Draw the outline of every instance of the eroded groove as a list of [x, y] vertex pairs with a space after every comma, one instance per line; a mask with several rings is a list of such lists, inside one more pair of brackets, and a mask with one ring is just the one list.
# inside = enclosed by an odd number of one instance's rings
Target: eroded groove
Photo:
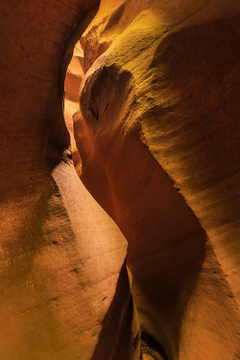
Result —
[[141, 346], [143, 355], [144, 353], [152, 356], [154, 360], [169, 360], [169, 358], [166, 353], [161, 344], [153, 337], [151, 335], [147, 333], [142, 330], [141, 333], [142, 344]]

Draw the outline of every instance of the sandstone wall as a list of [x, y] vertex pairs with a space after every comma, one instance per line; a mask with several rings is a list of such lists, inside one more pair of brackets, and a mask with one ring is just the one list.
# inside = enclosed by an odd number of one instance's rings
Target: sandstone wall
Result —
[[[114, 330], [115, 346], [120, 346], [126, 328], [128, 332], [128, 346], [124, 347], [120, 359], [139, 358], [139, 327], [135, 317], [125, 263], [127, 248], [126, 241], [117, 227], [86, 190], [80, 181], [70, 160], [69, 142], [70, 138], [63, 117], [62, 101], [65, 73], [75, 44], [97, 11], [99, 1], [24, 1], [1, 1], [0, 8], [1, 55], [0, 60], [1, 105], [0, 126], [0, 332], [0, 359], [5, 360], [70, 360], [99, 358], [102, 345], [108, 336], [107, 315], [117, 306], [120, 315], [119, 328]], [[114, 349], [105, 349], [105, 359], [116, 359]], [[133, 319], [129, 325], [129, 315]]]
[[74, 117], [76, 142], [82, 159], [82, 179], [86, 187], [116, 222], [128, 240], [129, 245], [128, 264], [133, 280], [133, 295], [138, 309], [143, 333], [155, 340], [164, 351], [162, 355], [169, 359], [238, 359], [240, 355], [239, 326], [239, 224], [240, 207], [239, 189], [239, 92], [239, 19], [240, 5], [235, 1], [170, 1], [118, 1], [113, 3], [103, 0], [98, 13], [80, 40], [84, 53], [84, 68], [87, 72], [81, 86], [80, 110]]
[[[191, 1], [123, 0], [102, 0], [98, 11], [99, 1], [26, 1], [1, 3], [1, 54], [0, 179], [0, 316], [0, 358], [4, 360], [51, 359], [55, 360], [88, 359], [125, 360], [140, 359], [140, 337], [138, 317], [141, 325], [143, 358], [183, 360], [235, 360], [240, 358], [239, 279], [239, 92], [239, 24], [240, 4], [234, 0]], [[69, 149], [70, 139], [63, 116], [64, 79], [67, 71], [65, 113], [68, 127], [74, 134], [79, 153], [73, 148], [75, 166], [86, 188], [82, 184], [74, 170]], [[78, 48], [67, 72], [74, 45], [78, 40]]]

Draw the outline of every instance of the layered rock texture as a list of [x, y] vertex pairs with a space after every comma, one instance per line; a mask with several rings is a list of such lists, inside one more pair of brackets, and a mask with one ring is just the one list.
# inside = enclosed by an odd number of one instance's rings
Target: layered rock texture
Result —
[[133, 296], [137, 306], [143, 333], [147, 339], [155, 339], [156, 344], [163, 349], [162, 356], [169, 359], [236, 359], [240, 358], [239, 319], [239, 218], [240, 214], [239, 183], [239, 109], [239, 58], [240, 32], [239, 3], [235, 1], [186, 1], [182, 2], [136, 1], [120, 1], [116, 2], [102, 1], [99, 12], [80, 40], [84, 53], [84, 68], [87, 72], [81, 85], [80, 110], [74, 117], [77, 144], [82, 160], [82, 179], [87, 188], [120, 227], [129, 242], [128, 265], [133, 277]]
[[[1, 216], [0, 227], [0, 360], [53, 360], [100, 359], [111, 328], [113, 339], [105, 354], [104, 359], [115, 359], [119, 349], [120, 359], [139, 358], [140, 349], [139, 336], [139, 326], [135, 314], [126, 267], [127, 243], [120, 230], [82, 185], [71, 161], [69, 148], [70, 138], [64, 122], [62, 104], [64, 78], [74, 45], [96, 13], [99, 5], [98, 1], [24, 1], [1, 2], [1, 55], [0, 60], [1, 78], [0, 157], [0, 212]], [[125, 338], [125, 346], [120, 347]]]
[[0, 123], [1, 196], [0, 267], [0, 358], [4, 360], [43, 360], [88, 360], [240, 360], [240, 257], [240, 162], [240, 101], [240, 3], [235, 0], [190, 1], [127, 0], [77, 1], [23, 1], [15, 4], [1, 3], [1, 97], [2, 105]]

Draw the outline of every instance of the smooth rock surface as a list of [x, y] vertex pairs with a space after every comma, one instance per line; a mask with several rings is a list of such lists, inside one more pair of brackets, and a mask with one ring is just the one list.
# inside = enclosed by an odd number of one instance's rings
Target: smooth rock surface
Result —
[[239, 92], [239, 36], [240, 4], [235, 1], [178, 1], [116, 1], [113, 7], [110, 1], [102, 0], [98, 13], [80, 40], [84, 53], [85, 76], [81, 84], [80, 109], [74, 116], [75, 138], [82, 160], [82, 180], [91, 193], [116, 222], [128, 240], [129, 246], [128, 265], [132, 275], [134, 300], [138, 308], [142, 329], [154, 338], [161, 345], [170, 360], [240, 359], [239, 276], [239, 217], [240, 213], [239, 180]]
[[[240, 214], [239, 159], [239, 96], [240, 2], [233, 0], [192, 1], [122, 0], [102, 0], [98, 11], [99, 1], [35, 1], [24, 0], [20, 2], [4, 2], [0, 3], [1, 33], [0, 81], [1, 85], [0, 150], [0, 358], [4, 360], [76, 360], [140, 360], [140, 342], [138, 314], [147, 351], [142, 356], [176, 360], [240, 360], [239, 218]], [[73, 159], [86, 188], [81, 183], [73, 167], [69, 145], [73, 132], [80, 155], [72, 141]], [[66, 125], [63, 116], [64, 79], [66, 90], [65, 113]], [[131, 274], [129, 280], [126, 259]], [[67, 71], [72, 53], [73, 59]]]
[[[69, 158], [70, 137], [63, 117], [63, 87], [66, 70], [75, 44], [97, 11], [100, 1], [32, 1], [25, 0], [18, 2], [0, 2], [1, 55], [0, 60], [1, 107], [0, 124], [0, 335], [0, 359], [5, 360], [82, 360], [99, 359], [102, 344], [109, 335], [107, 328], [109, 314], [116, 305], [120, 316], [119, 327], [110, 334], [116, 348], [121, 345], [127, 328], [128, 346], [123, 348], [122, 359], [138, 359], [140, 352], [138, 337], [139, 327], [135, 316], [125, 262], [128, 244], [116, 225], [90, 195], [80, 181]], [[118, 355], [114, 349], [105, 349], [105, 359], [114, 360]], [[129, 315], [132, 320], [129, 325]]]

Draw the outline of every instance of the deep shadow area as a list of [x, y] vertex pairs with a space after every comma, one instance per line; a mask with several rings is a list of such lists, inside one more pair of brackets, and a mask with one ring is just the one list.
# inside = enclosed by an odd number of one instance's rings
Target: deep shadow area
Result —
[[144, 352], [153, 356], [153, 358], [155, 358], [154, 355], [157, 353], [161, 358], [161, 360], [169, 360], [169, 359], [166, 353], [161, 344], [153, 337], [149, 334], [143, 331], [141, 333], [142, 344], [142, 348]]
[[[129, 241], [129, 250], [128, 265], [133, 276], [133, 296], [137, 305], [142, 326], [162, 344], [169, 358], [177, 357], [178, 349], [181, 336], [181, 326], [186, 307], [198, 280], [206, 254], [205, 246], [206, 235], [199, 222], [183, 198], [174, 187], [171, 181], [142, 144], [137, 144], [134, 136], [126, 141], [130, 144], [124, 144], [123, 149], [128, 148], [129, 153], [134, 154], [131, 160], [124, 159], [120, 162], [128, 164], [128, 169], [133, 169], [137, 172], [129, 178], [141, 180], [133, 186], [129, 195], [128, 209], [123, 212], [119, 225], [121, 229], [126, 228], [125, 235]], [[136, 151], [129, 149], [132, 145]]]
[[100, 336], [92, 360], [100, 360], [104, 359], [109, 360], [116, 360], [116, 353], [118, 360], [126, 360], [135, 353], [138, 348], [140, 352], [140, 334], [134, 334], [133, 328], [134, 326], [134, 309], [132, 296], [130, 292], [129, 285], [128, 276], [126, 268], [126, 261], [124, 263], [120, 273], [115, 294], [111, 305], [107, 314], [104, 319]]

